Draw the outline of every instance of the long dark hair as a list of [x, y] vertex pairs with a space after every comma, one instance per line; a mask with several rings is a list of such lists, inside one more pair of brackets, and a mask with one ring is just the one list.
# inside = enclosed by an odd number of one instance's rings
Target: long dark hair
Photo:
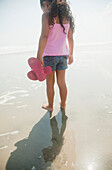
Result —
[[73, 32], [74, 32], [75, 26], [74, 22], [74, 18], [73, 18], [71, 10], [69, 4], [65, 1], [67, 0], [62, 1], [62, 0], [59, 1], [62, 3], [58, 3], [57, 0], [40, 0], [41, 8], [43, 4], [43, 1], [49, 2], [50, 3], [49, 14], [49, 25], [53, 25], [54, 23], [54, 17], [58, 16], [60, 25], [62, 26], [64, 34], [65, 32], [65, 27], [63, 25], [63, 19], [66, 18], [66, 19], [70, 24], [70, 26]]

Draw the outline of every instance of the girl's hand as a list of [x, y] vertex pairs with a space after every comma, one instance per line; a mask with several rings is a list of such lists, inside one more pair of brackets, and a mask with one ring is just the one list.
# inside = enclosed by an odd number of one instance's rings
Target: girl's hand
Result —
[[68, 63], [69, 65], [73, 63], [73, 56], [71, 54], [68, 58]]
[[42, 57], [37, 57], [37, 59], [39, 59], [41, 63], [42, 67], [44, 67], [44, 65]]

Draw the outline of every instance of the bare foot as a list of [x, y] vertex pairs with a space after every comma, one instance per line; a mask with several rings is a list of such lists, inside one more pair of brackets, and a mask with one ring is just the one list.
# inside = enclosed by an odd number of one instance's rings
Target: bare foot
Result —
[[67, 104], [64, 104], [60, 103], [60, 107], [61, 109], [65, 109], [66, 105]]
[[53, 107], [50, 106], [46, 104], [45, 104], [41, 107], [44, 109], [45, 109], [49, 111], [53, 111]]

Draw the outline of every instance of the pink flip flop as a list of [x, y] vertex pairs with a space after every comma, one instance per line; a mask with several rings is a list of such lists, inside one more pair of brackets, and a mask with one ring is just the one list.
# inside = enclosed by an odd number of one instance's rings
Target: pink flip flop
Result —
[[48, 75], [49, 74], [52, 72], [52, 68], [49, 66], [47, 66], [43, 68], [44, 74]]
[[37, 76], [36, 75], [33, 71], [31, 71], [27, 73], [28, 78], [32, 80], [38, 80]]
[[43, 68], [39, 59], [32, 57], [28, 59], [28, 63], [31, 68], [31, 71], [27, 73], [28, 78], [32, 80], [37, 80], [42, 81], [46, 79], [46, 75], [50, 74], [52, 72], [52, 68], [49, 66]]

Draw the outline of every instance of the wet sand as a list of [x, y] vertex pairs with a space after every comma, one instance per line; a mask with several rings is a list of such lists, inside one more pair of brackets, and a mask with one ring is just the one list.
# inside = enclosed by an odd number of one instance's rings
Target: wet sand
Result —
[[32, 56], [35, 56], [35, 52], [6, 54], [0, 56], [0, 72], [2, 73], [0, 76], [1, 81], [0, 86], [0, 170], [49, 170], [91, 170], [112, 170], [112, 102], [112, 69], [111, 65], [112, 61], [112, 44], [107, 45], [82, 46], [76, 47], [74, 64], [69, 67], [66, 73], [66, 79], [68, 90], [67, 107], [65, 112], [59, 109], [59, 91], [57, 86], [55, 83], [54, 113], [50, 119], [50, 113], [40, 107], [47, 101], [45, 90], [46, 86], [45, 82], [33, 82], [26, 77], [27, 71], [29, 71], [29, 67], [27, 63], [27, 59]]

